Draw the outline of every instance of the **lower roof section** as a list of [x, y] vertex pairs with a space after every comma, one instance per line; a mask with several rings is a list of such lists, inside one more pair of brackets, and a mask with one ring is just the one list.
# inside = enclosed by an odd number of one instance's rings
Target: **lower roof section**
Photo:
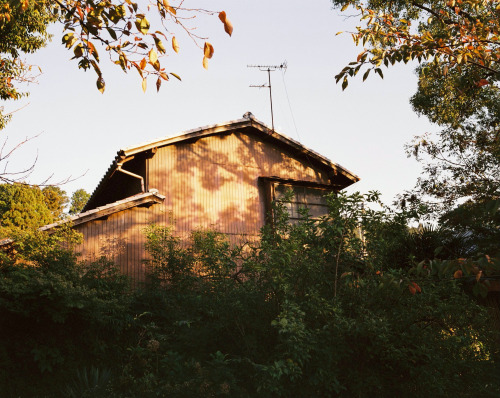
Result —
[[148, 206], [157, 203], [162, 203], [166, 197], [160, 194], [159, 194], [157, 190], [151, 190], [148, 192], [137, 194], [115, 202], [72, 216], [58, 222], [41, 227], [40, 230], [45, 231], [50, 230], [65, 223], [70, 222], [75, 226], [81, 224], [114, 214], [115, 213], [139, 206]]

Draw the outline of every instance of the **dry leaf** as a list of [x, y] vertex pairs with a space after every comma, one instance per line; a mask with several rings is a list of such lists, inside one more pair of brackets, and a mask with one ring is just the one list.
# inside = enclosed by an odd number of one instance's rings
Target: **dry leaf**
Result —
[[149, 61], [153, 64], [155, 64], [157, 62], [158, 58], [156, 51], [153, 49], [152, 48], [149, 52]]
[[179, 48], [176, 37], [174, 36], [172, 39], [172, 46], [173, 50], [177, 53], [179, 52]]
[[204, 57], [211, 59], [214, 53], [214, 49], [212, 45], [208, 42], [205, 42], [204, 47]]

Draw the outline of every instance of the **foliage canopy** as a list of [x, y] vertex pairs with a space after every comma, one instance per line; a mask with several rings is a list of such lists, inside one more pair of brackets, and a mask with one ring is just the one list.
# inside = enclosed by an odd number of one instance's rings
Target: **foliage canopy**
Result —
[[[20, 235], [17, 259], [4, 258], [0, 267], [0, 316], [10, 327], [0, 329], [0, 365], [7, 371], [0, 375], [0, 388], [11, 396], [60, 396], [137, 397], [174, 396], [289, 397], [293, 396], [368, 397], [406, 396], [410, 397], [495, 396], [500, 387], [494, 376], [497, 354], [487, 313], [467, 292], [468, 264], [442, 259], [398, 263], [389, 254], [398, 234], [390, 237], [383, 230], [398, 230], [403, 221], [399, 215], [361, 208], [362, 200], [377, 200], [377, 196], [330, 196], [330, 216], [319, 221], [310, 219], [304, 209], [304, 221], [290, 226], [284, 206], [274, 208], [274, 224], [263, 229], [260, 244], [231, 248], [225, 236], [213, 231], [195, 231], [188, 248], [167, 228], [153, 225], [146, 228], [149, 278], [146, 286], [132, 291], [113, 265], [101, 259], [91, 264], [77, 264], [74, 255], [56, 243], [73, 241], [64, 229], [49, 237], [40, 233]], [[495, 258], [474, 263], [483, 273], [473, 277], [476, 286], [484, 285], [486, 276], [499, 264]], [[362, 237], [355, 229], [360, 221], [367, 232]], [[459, 267], [464, 276], [454, 277]], [[28, 374], [32, 383], [24, 383]]]
[[[33, 81], [32, 67], [24, 62], [21, 57], [23, 53], [31, 53], [43, 47], [50, 38], [47, 28], [50, 23], [57, 22], [63, 26], [62, 44], [72, 51], [80, 69], [94, 71], [97, 77], [96, 84], [99, 91], [105, 92], [105, 81], [100, 66], [102, 52], [107, 52], [112, 63], [117, 64], [125, 73], [134, 68], [142, 80], [142, 88], [146, 92], [148, 76], [155, 77], [157, 91], [161, 86], [163, 81], [168, 81], [171, 77], [180, 78], [177, 73], [167, 71], [161, 64], [161, 58], [169, 52], [179, 53], [180, 49], [177, 33], [184, 33], [197, 43], [203, 40], [202, 53], [202, 66], [208, 68], [208, 60], [214, 55], [214, 49], [211, 43], [197, 33], [189, 23], [198, 14], [218, 15], [227, 34], [232, 35], [233, 27], [224, 11], [217, 12], [201, 8], [186, 8], [183, 1], [158, 0], [143, 2], [109, 0], [96, 2], [91, 0], [0, 0], [0, 100], [17, 99], [24, 94], [18, 91], [19, 83]], [[0, 129], [3, 128], [10, 115], [0, 114]]]

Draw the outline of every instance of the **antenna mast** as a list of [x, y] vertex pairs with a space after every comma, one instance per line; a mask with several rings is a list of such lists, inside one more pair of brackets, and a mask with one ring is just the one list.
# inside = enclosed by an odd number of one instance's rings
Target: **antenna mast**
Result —
[[282, 64], [278, 65], [247, 65], [247, 67], [252, 68], [259, 68], [260, 71], [268, 72], [268, 84], [256, 85], [251, 85], [248, 87], [261, 88], [269, 88], [270, 102], [272, 129], [274, 132], [274, 117], [273, 113], [272, 92], [271, 77], [270, 72], [278, 70], [285, 70], [286, 72], [287, 66], [287, 61], [285, 60]]

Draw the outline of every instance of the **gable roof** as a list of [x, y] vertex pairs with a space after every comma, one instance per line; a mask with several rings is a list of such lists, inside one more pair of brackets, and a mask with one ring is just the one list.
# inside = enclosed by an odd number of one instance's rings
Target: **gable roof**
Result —
[[297, 141], [273, 130], [262, 122], [255, 118], [251, 112], [243, 114], [243, 118], [222, 123], [205, 126], [185, 131], [177, 135], [157, 139], [119, 150], [115, 158], [89, 199], [83, 210], [88, 210], [103, 187], [116, 170], [120, 161], [138, 154], [158, 148], [194, 139], [197, 139], [213, 135], [228, 133], [238, 130], [247, 129], [275, 142], [296, 153], [300, 154], [330, 170], [336, 175], [341, 174], [344, 178], [345, 182], [342, 189], [360, 180], [359, 177], [350, 171], [320, 154], [304, 146]]

